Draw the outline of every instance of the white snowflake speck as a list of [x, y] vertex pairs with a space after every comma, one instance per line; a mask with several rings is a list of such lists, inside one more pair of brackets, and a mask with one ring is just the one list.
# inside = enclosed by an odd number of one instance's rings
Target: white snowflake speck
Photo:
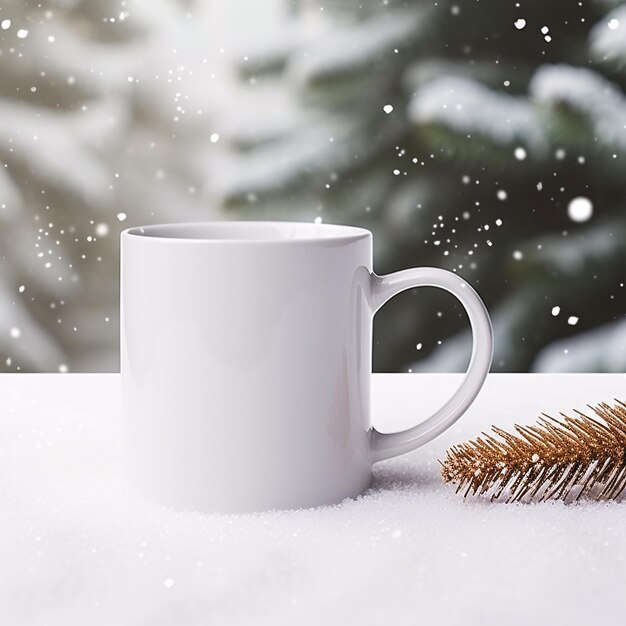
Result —
[[386, 114], [390, 114], [394, 110], [392, 105], [390, 104], [385, 104], [387, 105], [383, 106], [383, 110]]
[[163, 581], [163, 586], [169, 589], [170, 588], [172, 588], [174, 584], [174, 582], [172, 578], [168, 578]]
[[28, 35], [29, 31], [26, 29], [19, 29], [17, 32], [17, 37], [21, 39], [25, 39]]
[[6, 30], [10, 28], [11, 24], [11, 20], [9, 19], [5, 19], [0, 22], [0, 27], [4, 30]]
[[95, 228], [95, 232], [97, 236], [102, 237], [106, 236], [109, 232], [109, 226], [105, 223], [98, 223]]
[[15, 339], [19, 338], [21, 335], [21, 331], [19, 328], [15, 327], [14, 327], [10, 329], [10, 336]]
[[559, 315], [560, 311], [560, 307], [558, 306], [554, 306], [551, 310], [551, 314], [555, 317]]
[[593, 214], [593, 204], [588, 198], [581, 196], [573, 198], [569, 203], [567, 209], [568, 217], [575, 222], [584, 222], [589, 220]]
[[501, 189], [497, 191], [497, 198], [502, 201], [503, 201], [507, 199], [507, 193], [505, 190]]
[[512, 255], [514, 260], [519, 261], [523, 259], [523, 254], [521, 251], [517, 250], [515, 250]]
[[19, 293], [23, 293], [25, 291], [25, 287], [24, 285], [20, 285], [18, 289]]
[[515, 28], [516, 28], [519, 30], [523, 29], [526, 25], [526, 20], [522, 18], [518, 18], [514, 23]]
[[216, 143], [219, 141], [220, 137], [221, 136], [217, 133], [212, 133], [210, 136], [210, 142], [212, 143]]
[[548, 26], [543, 26], [541, 29], [541, 33], [545, 35], [548, 34], [549, 30]]
[[119, 212], [117, 215], [117, 219], [121, 222], [127, 219], [127, 214], [123, 212]]
[[569, 325], [573, 326], [577, 324], [579, 320], [579, 318], [575, 316], [570, 316], [567, 321], [568, 325]]
[[618, 19], [616, 18], [612, 18], [608, 23], [608, 28], [612, 30], [616, 30], [619, 27], [620, 23]]
[[526, 159], [527, 154], [526, 150], [523, 147], [519, 146], [515, 148], [514, 153], [515, 158], [520, 161]]
[[322, 222], [322, 218], [321, 216], [317, 216], [314, 220], [314, 223], [317, 224], [321, 224]]
[[68, 367], [67, 365], [62, 363], [58, 367], [58, 371], [61, 373], [67, 373], [68, 371]]

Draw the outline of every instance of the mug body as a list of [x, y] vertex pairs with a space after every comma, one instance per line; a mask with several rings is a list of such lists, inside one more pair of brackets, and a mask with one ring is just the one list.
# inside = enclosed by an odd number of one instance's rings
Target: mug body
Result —
[[270, 509], [299, 508], [334, 503], [359, 494], [369, 485], [371, 474], [370, 432], [371, 312], [367, 291], [372, 264], [372, 236], [366, 229], [322, 224], [268, 222], [208, 222], [130, 228], [121, 235], [121, 367], [129, 468], [141, 494], [154, 501], [181, 509], [222, 512], [247, 512]]

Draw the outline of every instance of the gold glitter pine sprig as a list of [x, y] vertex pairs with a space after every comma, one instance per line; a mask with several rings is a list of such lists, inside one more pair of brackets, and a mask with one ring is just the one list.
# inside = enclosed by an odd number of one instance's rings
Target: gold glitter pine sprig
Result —
[[503, 499], [507, 502], [530, 501], [544, 501], [550, 499], [573, 501], [585, 497], [601, 500], [615, 498], [626, 488], [626, 404], [617, 400], [613, 407], [605, 403], [590, 408], [595, 414], [595, 418], [578, 411], [575, 418], [562, 414], [560, 420], [543, 414], [535, 425], [514, 427], [516, 435], [492, 426], [493, 435], [485, 433], [476, 439], [448, 449], [446, 459], [441, 463], [443, 481], [457, 484], [456, 492], [464, 491], [464, 495], [487, 495], [493, 500]]

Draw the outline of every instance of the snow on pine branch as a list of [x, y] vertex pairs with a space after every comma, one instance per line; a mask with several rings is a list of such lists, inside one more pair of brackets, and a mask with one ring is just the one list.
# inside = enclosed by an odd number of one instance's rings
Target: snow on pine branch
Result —
[[[78, 120], [75, 113], [58, 111], [0, 100], [0, 153], [11, 169], [12, 162], [30, 171], [31, 175], [96, 206], [101, 203], [109, 191], [110, 177], [105, 166], [89, 145], [94, 142], [94, 134], [97, 128], [103, 141], [113, 127], [108, 121], [106, 114], [96, 123], [95, 116], [88, 116], [93, 124], [86, 124], [84, 120]], [[68, 132], [68, 123], [84, 128], [86, 136], [85, 140], [77, 133]]]
[[544, 132], [535, 110], [525, 99], [496, 92], [475, 81], [466, 78], [444, 76], [423, 84], [415, 93], [409, 105], [408, 114], [411, 121], [418, 126], [429, 125], [440, 126], [465, 137], [478, 135], [497, 145], [506, 146], [521, 144], [537, 152], [542, 152], [545, 148]]
[[260, 29], [242, 49], [236, 47], [236, 53], [230, 55], [230, 60], [234, 65], [239, 76], [245, 79], [263, 77], [282, 71], [289, 58], [299, 49], [303, 47], [307, 49], [322, 36], [325, 31], [330, 28], [331, 22], [321, 13], [311, 13], [299, 19], [288, 21], [289, 28], [280, 27], [279, 32], [269, 27]]
[[326, 36], [320, 36], [307, 50], [306, 55], [294, 56], [288, 65], [288, 73], [300, 84], [309, 84], [336, 80], [365, 72], [386, 56], [393, 57], [395, 48], [400, 48], [419, 38], [425, 22], [423, 10], [389, 10], [388, 11], [359, 23], [352, 23], [333, 28]]
[[[417, 61], [408, 67], [403, 74], [402, 82], [404, 87], [407, 91], [414, 92], [424, 84], [441, 77], [460, 77], [473, 80], [490, 87], [495, 87], [502, 84], [502, 72], [500, 67], [489, 61], [479, 61], [473, 60], [469, 62], [465, 60], [461, 61], [457, 59], [425, 58], [420, 57]], [[517, 69], [518, 80], [525, 70], [523, 67]]]
[[626, 148], [626, 98], [617, 86], [592, 70], [564, 65], [546, 65], [538, 69], [530, 82], [529, 91], [536, 101], [555, 107], [565, 107], [585, 119], [591, 124], [593, 133], [601, 143], [616, 147]]
[[23, 200], [21, 192], [13, 180], [4, 167], [0, 166], [0, 223], [18, 220], [22, 217], [21, 209]]
[[[140, 45], [136, 43], [113, 45], [87, 39], [73, 29], [72, 25], [62, 20], [55, 20], [50, 24], [46, 23], [33, 25], [29, 44], [32, 48], [26, 52], [34, 58], [39, 58], [45, 54], [47, 74], [65, 84], [70, 80], [71, 89], [94, 96], [109, 95], [113, 92], [127, 91], [131, 88], [127, 79], [129, 75], [136, 74], [142, 62]], [[49, 45], [44, 48], [49, 36], [54, 37], [54, 46]]]
[[533, 368], [535, 372], [624, 372], [626, 368], [626, 320], [619, 320], [566, 339], [555, 341], [547, 345], [538, 355]]
[[593, 56], [598, 60], [611, 62], [621, 69], [626, 68], [626, 6], [620, 6], [611, 12], [594, 27], [590, 34], [590, 46]]
[[36, 371], [56, 371], [59, 363], [63, 361], [64, 353], [54, 338], [41, 327], [28, 308], [23, 304], [16, 287], [11, 281], [11, 272], [0, 272], [0, 355], [4, 361], [7, 355], [17, 356], [24, 369], [32, 369]]
[[[525, 258], [529, 268], [537, 268], [539, 275], [558, 276], [562, 286], [568, 283], [574, 290], [584, 272], [591, 273], [598, 271], [598, 283], [611, 279], [610, 269], [623, 267], [626, 262], [626, 247], [624, 243], [626, 236], [626, 224], [618, 211], [617, 217], [610, 220], [601, 221], [578, 232], [574, 231], [566, 238], [559, 234], [538, 238], [536, 242], [528, 242]], [[538, 243], [542, 244], [539, 249]]]
[[[298, 132], [282, 140], [263, 145], [231, 160], [224, 157], [219, 178], [214, 180], [214, 190], [221, 202], [230, 207], [251, 199], [261, 202], [272, 197], [297, 188], [304, 180], [319, 179], [319, 184], [328, 179], [329, 175], [339, 177], [347, 170], [370, 159], [388, 145], [369, 141], [367, 133], [363, 132], [362, 123], [327, 116], [315, 123], [310, 123]], [[328, 137], [334, 137], [334, 142], [329, 144]], [[395, 134], [391, 139], [398, 139]], [[354, 156], [359, 155], [358, 161]]]
[[283, 139], [311, 122], [302, 108], [295, 100], [292, 92], [283, 89], [281, 85], [272, 81], [267, 84], [254, 86], [253, 97], [248, 97], [248, 88], [241, 88], [235, 91], [227, 106], [217, 113], [215, 123], [220, 129], [221, 138], [234, 148], [244, 151], [256, 146]]

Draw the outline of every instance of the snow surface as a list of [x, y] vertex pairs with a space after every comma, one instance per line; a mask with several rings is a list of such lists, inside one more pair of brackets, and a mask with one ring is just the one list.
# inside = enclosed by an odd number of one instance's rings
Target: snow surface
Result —
[[[626, 509], [624, 503], [513, 505], [463, 500], [440, 480], [437, 461], [447, 446], [478, 434], [492, 424], [531, 423], [541, 411], [556, 413], [626, 394], [625, 375], [491, 375], [477, 402], [453, 429], [418, 452], [375, 466], [373, 487], [361, 497], [333, 507], [242, 516], [221, 516], [177, 512], [133, 500], [124, 490], [120, 465], [119, 376], [98, 374], [54, 375], [0, 375], [0, 613], [3, 625], [72, 625], [321, 624], [549, 624], [624, 623], [618, 595], [626, 584]], [[373, 419], [381, 431], [403, 428], [428, 415], [453, 391], [460, 378], [454, 375], [374, 375]]]

